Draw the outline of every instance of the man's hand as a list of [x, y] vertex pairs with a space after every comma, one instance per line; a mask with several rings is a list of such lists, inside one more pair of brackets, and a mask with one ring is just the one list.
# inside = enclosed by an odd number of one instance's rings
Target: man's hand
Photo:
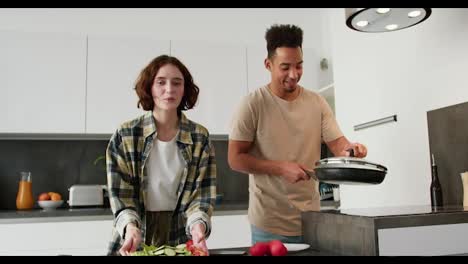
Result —
[[131, 252], [135, 252], [140, 244], [142, 239], [141, 236], [141, 232], [139, 228], [133, 223], [129, 223], [126, 227], [125, 238], [124, 242], [122, 246], [119, 251], [119, 253], [123, 256], [129, 256]]
[[367, 149], [365, 145], [358, 143], [350, 143], [342, 152], [342, 156], [350, 156], [350, 154], [349, 150], [352, 149], [353, 149], [354, 155], [354, 157], [363, 158], [367, 156]]
[[203, 250], [208, 255], [210, 254], [206, 245], [205, 234], [205, 225], [202, 223], [195, 223], [191, 228], [190, 233], [192, 237], [193, 245], [194, 246]]
[[303, 165], [297, 163], [285, 161], [280, 163], [282, 174], [281, 172], [281, 176], [285, 178], [289, 183], [294, 183], [298, 182], [302, 180], [309, 180], [310, 178], [306, 173], [304, 170], [311, 170], [309, 169], [308, 169]]

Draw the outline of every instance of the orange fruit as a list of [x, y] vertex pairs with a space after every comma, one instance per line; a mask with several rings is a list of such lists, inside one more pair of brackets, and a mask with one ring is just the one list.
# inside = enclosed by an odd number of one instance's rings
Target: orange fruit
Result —
[[49, 194], [47, 193], [42, 193], [38, 196], [38, 200], [41, 201], [50, 200], [51, 198]]
[[58, 193], [52, 193], [51, 198], [52, 201], [58, 201], [62, 200], [62, 198], [60, 194]]

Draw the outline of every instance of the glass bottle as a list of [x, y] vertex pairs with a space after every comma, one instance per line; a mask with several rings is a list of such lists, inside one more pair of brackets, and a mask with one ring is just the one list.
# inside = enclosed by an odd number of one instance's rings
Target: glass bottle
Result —
[[431, 165], [432, 171], [432, 180], [430, 188], [431, 198], [431, 206], [434, 207], [439, 207], [443, 206], [442, 190], [438, 175], [437, 167], [435, 163], [434, 155], [432, 153], [432, 167]]
[[468, 207], [468, 171], [466, 172], [461, 173], [462, 182], [463, 186], [463, 205], [464, 207]]
[[20, 178], [18, 191], [16, 201], [16, 206], [18, 210], [23, 210], [32, 209], [34, 204], [34, 200], [32, 192], [32, 183], [31, 172], [20, 172]]

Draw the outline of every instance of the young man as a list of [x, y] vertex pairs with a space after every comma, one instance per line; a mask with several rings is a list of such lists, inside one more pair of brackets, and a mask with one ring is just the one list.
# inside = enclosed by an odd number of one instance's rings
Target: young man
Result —
[[319, 95], [298, 85], [303, 71], [302, 37], [303, 33], [299, 27], [292, 25], [273, 25], [266, 33], [268, 56], [265, 60], [265, 67], [272, 74], [270, 83], [250, 93], [242, 102], [233, 119], [229, 140], [228, 161], [232, 169], [249, 174], [249, 207], [248, 214], [252, 232], [252, 243], [277, 239], [287, 243], [302, 243], [301, 211], [320, 210], [320, 198], [317, 183], [306, 174], [305, 169], [312, 170], [316, 161], [320, 159], [321, 141], [325, 142], [335, 156], [349, 156], [348, 150], [353, 149], [356, 157], [366, 157], [367, 151], [363, 144], [349, 142], [343, 135], [327, 102]]

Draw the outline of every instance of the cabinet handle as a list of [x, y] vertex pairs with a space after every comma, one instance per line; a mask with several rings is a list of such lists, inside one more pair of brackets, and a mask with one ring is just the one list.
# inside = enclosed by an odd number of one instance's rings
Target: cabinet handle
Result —
[[353, 126], [355, 131], [360, 130], [371, 127], [387, 123], [392, 122], [396, 122], [397, 120], [397, 115], [394, 115], [375, 120], [357, 125]]

